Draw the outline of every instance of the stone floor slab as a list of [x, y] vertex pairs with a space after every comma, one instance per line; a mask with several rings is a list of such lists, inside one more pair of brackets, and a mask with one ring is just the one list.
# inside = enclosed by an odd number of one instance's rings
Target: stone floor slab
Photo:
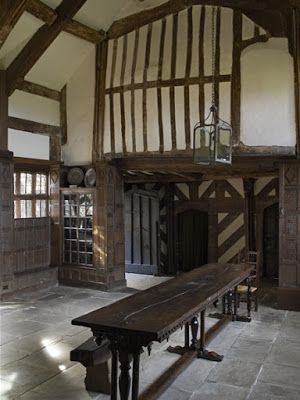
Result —
[[255, 381], [259, 373], [261, 366], [261, 364], [251, 362], [247, 361], [243, 361], [238, 359], [225, 359], [220, 363], [218, 363], [208, 376], [207, 382], [214, 383], [222, 383], [230, 385], [245, 387], [250, 387]]
[[289, 366], [265, 363], [259, 376], [258, 381], [260, 382], [272, 384], [280, 386], [288, 386], [293, 387], [300, 390], [300, 366], [297, 368]]
[[201, 390], [194, 392], [190, 399], [191, 400], [225, 400], [229, 399], [240, 400], [246, 400], [249, 390], [244, 388], [226, 384], [212, 383], [205, 383], [201, 388]]

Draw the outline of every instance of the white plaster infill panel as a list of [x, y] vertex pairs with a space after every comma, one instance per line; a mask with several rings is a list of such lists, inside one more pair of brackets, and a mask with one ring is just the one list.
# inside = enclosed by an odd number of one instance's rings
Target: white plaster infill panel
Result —
[[241, 62], [242, 77], [241, 94], [241, 140], [245, 145], [252, 146], [295, 146], [296, 140], [294, 94], [293, 61], [288, 51], [288, 44], [286, 39], [270, 39], [268, 43], [264, 43], [256, 44], [248, 48], [243, 52]]

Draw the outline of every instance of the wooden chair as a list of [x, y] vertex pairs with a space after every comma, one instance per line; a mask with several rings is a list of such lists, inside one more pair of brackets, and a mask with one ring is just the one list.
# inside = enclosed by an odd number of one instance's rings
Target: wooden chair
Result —
[[252, 303], [254, 303], [254, 310], [257, 311], [258, 309], [258, 299], [257, 276], [257, 267], [259, 264], [259, 252], [254, 251], [250, 251], [239, 255], [239, 263], [246, 263], [252, 266], [252, 273], [242, 284], [238, 285], [237, 290], [237, 300], [238, 306], [243, 299], [246, 299], [247, 303], [248, 318], [250, 318], [251, 311], [252, 307]]

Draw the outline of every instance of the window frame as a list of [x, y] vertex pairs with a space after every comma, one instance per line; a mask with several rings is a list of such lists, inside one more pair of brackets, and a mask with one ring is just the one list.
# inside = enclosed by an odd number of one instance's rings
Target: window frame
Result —
[[[33, 218], [42, 218], [49, 217], [49, 175], [48, 171], [42, 170], [28, 170], [25, 168], [15, 168], [14, 175], [14, 219]], [[30, 194], [21, 194], [21, 173], [30, 174], [32, 177], [32, 181], [31, 185], [32, 193]], [[42, 193], [36, 194], [36, 175], [42, 175], [46, 176], [46, 193], [40, 194]], [[31, 217], [21, 217], [21, 201], [23, 200], [31, 201]], [[36, 204], [38, 200], [42, 200], [46, 201], [46, 211], [45, 216], [36, 216]]]

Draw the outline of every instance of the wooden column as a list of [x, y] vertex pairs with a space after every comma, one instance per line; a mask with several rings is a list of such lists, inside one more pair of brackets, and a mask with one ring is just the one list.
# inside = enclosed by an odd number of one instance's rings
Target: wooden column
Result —
[[94, 115], [93, 138], [93, 142], [92, 157], [94, 163], [99, 160], [103, 154], [104, 128], [105, 102], [105, 93], [106, 73], [107, 61], [108, 45], [108, 41], [106, 40], [97, 45], [96, 48], [95, 75], [96, 73], [95, 82], [95, 94]]
[[294, 70], [294, 75], [295, 97], [295, 109], [296, 123], [297, 145], [297, 158], [300, 158], [300, 9], [293, 9], [293, 48]]
[[0, 150], [0, 226], [1, 230], [0, 232], [1, 236], [0, 243], [0, 295], [14, 291], [14, 275], [15, 263], [14, 240], [14, 222], [13, 193], [14, 189], [13, 180], [13, 166], [12, 153], [4, 150]]
[[233, 22], [233, 51], [232, 58], [233, 56], [232, 70], [231, 93], [231, 123], [233, 130], [233, 145], [236, 146], [240, 144], [240, 136], [241, 96], [241, 57], [242, 35], [242, 14], [238, 11], [234, 11]]
[[299, 212], [300, 208], [300, 165], [299, 161], [285, 163], [280, 166], [280, 208], [279, 231], [279, 273], [280, 303], [283, 308], [296, 309], [300, 310], [300, 245], [299, 236], [300, 216]]
[[6, 73], [4, 70], [0, 70], [0, 149], [3, 150], [7, 150], [8, 138], [8, 97], [6, 91]]
[[123, 212], [124, 202], [124, 196], [123, 179], [118, 169], [113, 165], [103, 162], [96, 165], [97, 176], [96, 199], [96, 205], [94, 223], [94, 266], [101, 281], [108, 288], [125, 285], [125, 267], [124, 234], [124, 216]]
[[60, 118], [61, 138], [61, 145], [65, 145], [67, 142], [68, 137], [67, 136], [67, 85], [65, 85], [61, 91], [60, 94]]

